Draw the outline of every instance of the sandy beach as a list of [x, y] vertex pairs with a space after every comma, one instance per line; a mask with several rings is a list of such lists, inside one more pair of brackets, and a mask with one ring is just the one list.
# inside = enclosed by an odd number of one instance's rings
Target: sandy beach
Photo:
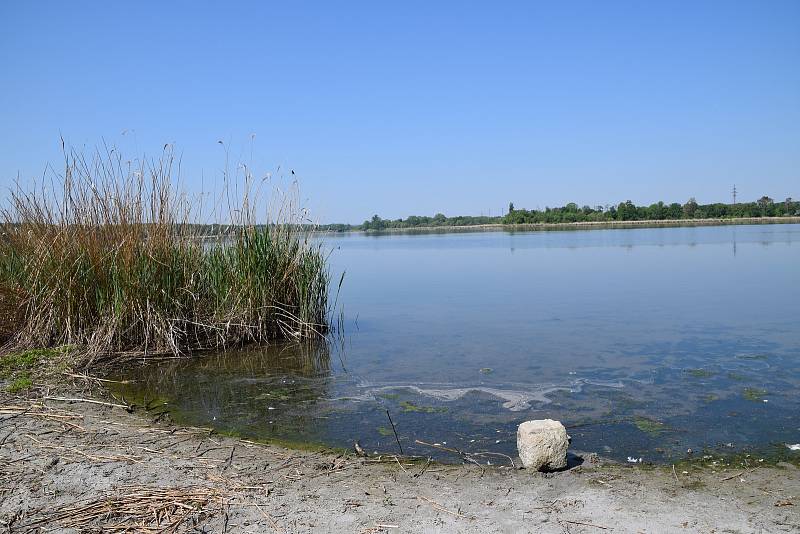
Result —
[[800, 532], [800, 470], [789, 462], [762, 468], [755, 457], [744, 465], [726, 465], [711, 459], [701, 465], [672, 467], [615, 464], [584, 454], [582, 464], [562, 472], [545, 474], [518, 469], [439, 464], [387, 456], [363, 458], [348, 452], [291, 450], [218, 435], [207, 429], [184, 428], [109, 404], [78, 390], [28, 398], [5, 396], [0, 412], [0, 524], [9, 532], [86, 532], [159, 531], [172, 532], [504, 532], [583, 533], [612, 532], [651, 533], [678, 532]]

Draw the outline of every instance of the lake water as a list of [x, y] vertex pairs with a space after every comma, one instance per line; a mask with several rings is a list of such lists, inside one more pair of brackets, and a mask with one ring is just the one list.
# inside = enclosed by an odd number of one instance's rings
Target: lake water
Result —
[[[504, 232], [371, 236], [356, 234], [324, 238], [331, 253], [333, 279], [347, 271], [338, 302], [344, 313], [344, 334], [328, 343], [280, 345], [137, 369], [131, 373], [137, 383], [119, 388], [125, 395], [160, 400], [178, 422], [209, 427], [255, 439], [301, 441], [348, 447], [356, 440], [368, 451], [395, 453], [398, 449], [386, 412], [390, 413], [405, 453], [458, 461], [458, 457], [414, 442], [418, 440], [466, 451], [514, 455], [516, 426], [527, 419], [554, 418], [565, 423], [573, 439], [571, 448], [625, 461], [629, 456], [660, 464], [684, 457], [688, 448], [767, 452], [800, 441], [800, 225], [771, 225], [539, 232]], [[504, 464], [503, 456], [485, 455], [481, 460]]]

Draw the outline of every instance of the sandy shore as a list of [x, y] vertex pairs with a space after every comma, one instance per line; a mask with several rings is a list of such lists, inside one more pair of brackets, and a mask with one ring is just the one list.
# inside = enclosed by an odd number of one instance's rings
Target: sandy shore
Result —
[[770, 467], [679, 467], [674, 473], [671, 468], [613, 465], [590, 459], [566, 472], [544, 474], [509, 468], [485, 468], [410, 462], [390, 457], [368, 458], [324, 452], [289, 450], [216, 435], [205, 429], [181, 428], [112, 406], [80, 402], [6, 397], [0, 407], [0, 525], [12, 532], [122, 531], [132, 527], [157, 526], [156, 517], [164, 531], [225, 532], [536, 532], [552, 533], [645, 532], [800, 532], [800, 468], [787, 464]]

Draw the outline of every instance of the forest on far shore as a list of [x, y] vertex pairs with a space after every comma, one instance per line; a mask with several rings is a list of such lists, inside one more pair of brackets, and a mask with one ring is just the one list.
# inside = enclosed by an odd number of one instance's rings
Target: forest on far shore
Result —
[[501, 216], [459, 216], [448, 217], [440, 213], [433, 216], [410, 216], [405, 219], [383, 219], [377, 214], [360, 225], [340, 224], [321, 225], [320, 229], [334, 231], [363, 230], [377, 230], [424, 227], [463, 226], [494, 224], [526, 224], [658, 220], [663, 220], [800, 216], [800, 202], [789, 198], [777, 202], [765, 195], [755, 202], [698, 204], [693, 197], [683, 204], [658, 202], [647, 206], [638, 206], [629, 200], [622, 202], [615, 206], [579, 206], [573, 202], [561, 207], [547, 207], [543, 210], [535, 210], [519, 209], [510, 203], [506, 214]]

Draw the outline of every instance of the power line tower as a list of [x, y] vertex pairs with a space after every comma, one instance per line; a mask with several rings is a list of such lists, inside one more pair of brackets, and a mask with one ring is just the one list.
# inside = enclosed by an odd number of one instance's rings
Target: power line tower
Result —
[[733, 201], [734, 206], [737, 202], [737, 190], [735, 185], [734, 183], [732, 191]]

